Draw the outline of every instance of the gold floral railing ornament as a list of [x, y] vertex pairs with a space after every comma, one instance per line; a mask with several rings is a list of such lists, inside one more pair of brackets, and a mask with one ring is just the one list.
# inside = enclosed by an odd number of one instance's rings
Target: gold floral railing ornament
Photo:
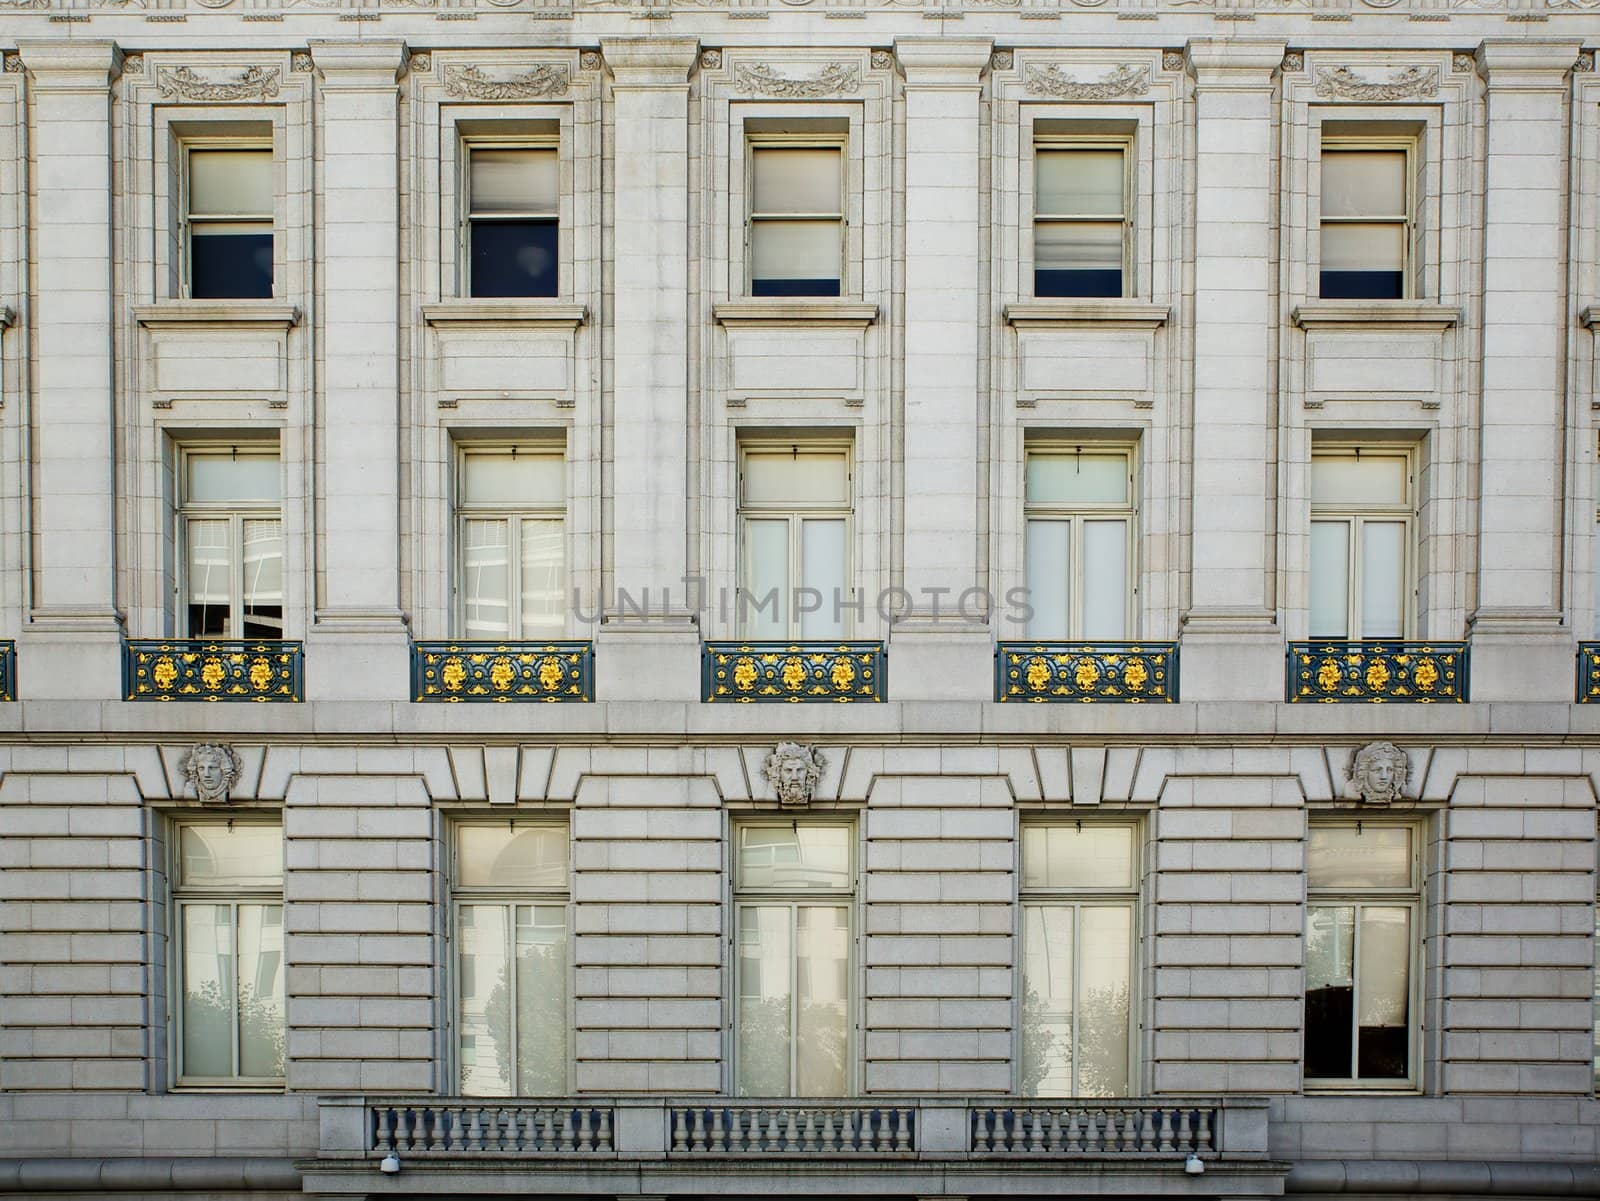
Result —
[[720, 642], [704, 644], [702, 656], [702, 700], [708, 702], [759, 703], [850, 702], [880, 702], [886, 700], [886, 653], [882, 642], [835, 643], [744, 643]]
[[1174, 643], [1115, 643], [1085, 644], [1000, 642], [996, 656], [996, 700], [1001, 701], [1108, 703], [1175, 703], [1178, 699], [1178, 650]]
[[1581, 704], [1600, 704], [1600, 642], [1583, 642], [1578, 645], [1576, 701]]
[[1289, 703], [1460, 703], [1468, 700], [1469, 652], [1467, 643], [1427, 643], [1379, 640], [1295, 642], [1288, 645], [1286, 698]]
[[412, 700], [416, 702], [511, 702], [582, 703], [594, 700], [592, 643], [587, 641], [536, 643], [442, 642], [413, 643], [412, 649]]
[[297, 641], [195, 640], [126, 640], [123, 645], [123, 699], [138, 701], [197, 700], [201, 701], [298, 702], [303, 701], [303, 644]]

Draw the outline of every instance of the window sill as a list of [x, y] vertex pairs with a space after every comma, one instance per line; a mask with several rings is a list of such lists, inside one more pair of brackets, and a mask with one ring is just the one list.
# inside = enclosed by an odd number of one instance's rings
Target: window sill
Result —
[[584, 304], [542, 298], [476, 299], [462, 298], [421, 305], [422, 317], [430, 327], [469, 326], [509, 328], [533, 327], [575, 329], [587, 320], [587, 308]]
[[289, 329], [299, 324], [301, 316], [298, 306], [287, 302], [259, 300], [213, 300], [176, 299], [134, 306], [133, 315], [140, 326], [153, 329], [178, 329], [199, 326], [221, 326]]
[[1410, 300], [1320, 300], [1304, 302], [1293, 309], [1291, 315], [1295, 324], [1302, 329], [1379, 327], [1388, 329], [1441, 330], [1456, 326], [1461, 318], [1461, 309], [1431, 302]]
[[745, 299], [725, 301], [715, 304], [713, 310], [714, 319], [725, 327], [788, 327], [797, 326], [863, 329], [877, 320], [878, 306], [874, 303], [823, 297], [819, 298]]
[[1004, 318], [1009, 325], [1020, 328], [1066, 328], [1083, 325], [1107, 328], [1127, 328], [1153, 330], [1165, 324], [1170, 318], [1170, 307], [1131, 299], [1086, 299], [1082, 300], [1038, 300], [1013, 303], [1004, 308]]

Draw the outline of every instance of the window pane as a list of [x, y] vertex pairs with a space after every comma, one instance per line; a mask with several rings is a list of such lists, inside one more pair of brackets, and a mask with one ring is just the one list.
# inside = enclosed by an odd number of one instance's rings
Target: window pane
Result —
[[281, 1077], [284, 1073], [284, 936], [281, 904], [242, 904], [238, 906], [238, 969], [239, 1075], [247, 1077]]
[[1026, 464], [1026, 498], [1029, 503], [1048, 504], [1068, 504], [1088, 502], [1111, 504], [1127, 504], [1129, 491], [1129, 460], [1125, 454], [1053, 452], [1029, 452]]
[[227, 451], [186, 454], [188, 476], [185, 502], [256, 502], [276, 506], [281, 497], [281, 476], [278, 456]]
[[1408, 459], [1403, 455], [1363, 453], [1359, 455], [1319, 455], [1312, 459], [1311, 498], [1314, 505], [1366, 506], [1405, 505], [1407, 500]]
[[1028, 627], [1028, 637], [1040, 640], [1063, 640], [1067, 638], [1069, 626], [1069, 550], [1071, 523], [1067, 521], [1035, 521], [1026, 522], [1026, 566], [1030, 605], [1033, 611]]
[[742, 906], [738, 916], [738, 997], [736, 1017], [736, 1093], [741, 1096], [772, 1097], [789, 1096], [791, 1047], [790, 910], [787, 906]]
[[183, 906], [183, 1019], [181, 1075], [192, 1077], [229, 1077], [234, 1075], [233, 1040], [234, 955], [231, 906], [227, 905], [191, 904]]
[[1063, 1096], [1072, 1094], [1073, 1057], [1074, 909], [1069, 906], [1029, 906], [1024, 907], [1023, 955], [1023, 990], [1020, 1094], [1027, 1096]]
[[515, 907], [516, 998], [518, 1095], [549, 1096], [567, 1092], [567, 964], [565, 907], [558, 905], [519, 905]]
[[758, 296], [839, 296], [842, 226], [837, 221], [778, 221], [762, 220], [752, 226], [752, 294]]
[[231, 612], [232, 579], [231, 522], [225, 519], [191, 519], [185, 525], [187, 557], [186, 578], [187, 632], [190, 637], [226, 637], [232, 633]]
[[559, 521], [524, 520], [521, 524], [521, 630], [524, 637], [559, 637], [565, 630], [563, 524]]
[[1121, 520], [1109, 521], [1084, 521], [1083, 528], [1083, 638], [1097, 640], [1122, 640], [1126, 635], [1127, 595], [1127, 523]]
[[1129, 1089], [1128, 1073], [1131, 977], [1132, 909], [1128, 905], [1111, 906], [1083, 906], [1080, 911], [1081, 927], [1077, 1048], [1078, 1070], [1078, 1095], [1088, 1097], [1127, 1096]]
[[1358, 1076], [1369, 1079], [1404, 1079], [1408, 1074], [1410, 935], [1410, 910], [1402, 907], [1363, 906], [1360, 915], [1360, 947], [1358, 969]]
[[752, 214], [841, 214], [843, 154], [839, 147], [786, 147], [782, 148], [757, 148], [752, 150]]
[[1383, 522], [1365, 521], [1362, 526], [1362, 638], [1400, 637], [1403, 633], [1404, 588], [1404, 524], [1399, 522]]
[[1133, 852], [1133, 827], [1085, 825], [1080, 829], [1075, 825], [1028, 825], [1022, 829], [1022, 888], [1131, 888], [1134, 883]]
[[[845, 637], [844, 603], [847, 598], [846, 565], [846, 522], [841, 519], [807, 519], [802, 522], [802, 586], [821, 594], [821, 607], [815, 611], [800, 614], [800, 637], [809, 640], [837, 640]], [[815, 597], [807, 597], [807, 603], [815, 603]]]
[[1407, 156], [1403, 150], [1325, 150], [1321, 159], [1321, 210], [1323, 216], [1344, 218], [1370, 216], [1403, 218], [1406, 212], [1405, 164]]
[[850, 881], [850, 827], [805, 824], [789, 826], [749, 826], [740, 828], [737, 869], [737, 886], [744, 890], [800, 890], [816, 888], [848, 888]]
[[490, 213], [510, 213], [556, 215], [559, 205], [559, 156], [556, 148], [480, 148], [471, 149], [469, 164], [471, 214], [476, 215]]
[[1311, 827], [1307, 856], [1308, 883], [1312, 889], [1376, 888], [1385, 889], [1409, 889], [1412, 885], [1412, 831], [1406, 827], [1365, 824], [1360, 827], [1353, 825], [1321, 825]]
[[457, 986], [459, 991], [462, 1093], [469, 1095], [507, 1096], [512, 1094], [512, 1006], [507, 958], [508, 939], [506, 906], [496, 905], [461, 905], [458, 910], [460, 970]]
[[1123, 227], [1120, 223], [1086, 222], [1037, 222], [1035, 226], [1035, 295], [1044, 297], [1059, 296], [1101, 297], [1122, 295]]
[[846, 907], [797, 907], [796, 962], [796, 1096], [842, 1097], [847, 1094], [848, 989], [850, 933]]
[[179, 827], [180, 881], [185, 888], [221, 887], [231, 889], [246, 887], [273, 887], [282, 881], [282, 835], [280, 826], [236, 823], [231, 828], [223, 825], [183, 825]]
[[278, 519], [247, 519], [242, 522], [244, 570], [243, 583], [243, 636], [247, 638], [281, 639], [284, 633], [283, 546], [281, 523]]
[[759, 639], [780, 639], [788, 637], [789, 591], [789, 523], [785, 520], [746, 520], [745, 525], [745, 595], [741, 597], [740, 622], [749, 637]]
[[190, 228], [189, 296], [196, 299], [269, 299], [273, 296], [274, 244], [272, 227], [268, 222], [252, 223], [195, 223]]
[[253, 149], [194, 149], [189, 152], [189, 211], [192, 216], [244, 216], [271, 217], [273, 210], [272, 152], [270, 148]]
[[1313, 905], [1307, 909], [1304, 1074], [1307, 1078], [1352, 1078], [1352, 1036], [1354, 1005], [1354, 907]]
[[504, 888], [564, 888], [567, 883], [568, 839], [565, 826], [529, 826], [514, 830], [504, 825], [465, 825], [457, 827], [457, 883], [463, 886], [490, 886]]
[[1310, 604], [1310, 637], [1341, 639], [1348, 637], [1349, 565], [1350, 522], [1342, 521], [1313, 521], [1311, 525]]
[[1117, 149], [1038, 149], [1035, 154], [1036, 214], [1056, 216], [1124, 216], [1124, 152]]
[[511, 297], [555, 297], [559, 291], [559, 227], [556, 221], [547, 219], [475, 219], [470, 226], [470, 295], [480, 298]]
[[752, 450], [745, 453], [741, 467], [744, 505], [785, 505], [848, 508], [850, 501], [849, 456], [839, 451], [811, 451], [783, 446], [769, 450]]
[[1322, 226], [1321, 265], [1323, 271], [1382, 272], [1400, 272], [1404, 265], [1404, 227], [1398, 224], [1338, 224]]
[[565, 506], [565, 461], [562, 453], [520, 450], [516, 453], [470, 453], [464, 457], [461, 490], [462, 504], [512, 507], [527, 506]]
[[504, 638], [509, 636], [509, 562], [508, 525], [506, 521], [475, 519], [466, 521], [464, 531], [463, 596], [465, 634], [467, 638]]

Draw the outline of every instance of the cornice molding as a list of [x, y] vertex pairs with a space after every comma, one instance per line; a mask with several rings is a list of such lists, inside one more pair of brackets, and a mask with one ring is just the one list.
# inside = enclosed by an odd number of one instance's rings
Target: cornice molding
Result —
[[176, 329], [208, 326], [234, 328], [243, 326], [287, 329], [300, 324], [301, 314], [298, 306], [287, 302], [235, 300], [205, 300], [173, 299], [132, 306], [134, 319], [142, 327], [150, 329]]
[[721, 301], [712, 306], [714, 319], [726, 328], [751, 327], [824, 327], [863, 328], [877, 320], [878, 306], [874, 303], [827, 298], [771, 299], [764, 298]]
[[1307, 301], [1295, 307], [1290, 314], [1293, 321], [1301, 329], [1365, 327], [1442, 330], [1458, 325], [1462, 315], [1461, 308], [1424, 301], [1386, 300], [1340, 301]]
[[511, 299], [453, 299], [421, 305], [421, 316], [430, 327], [442, 328], [474, 326], [483, 327], [538, 327], [575, 329], [588, 319], [587, 307], [583, 304], [536, 299], [515, 298]]
[[1098, 300], [1044, 300], [1017, 302], [1005, 306], [1004, 317], [1009, 325], [1019, 328], [1067, 328], [1079, 326], [1090, 326], [1104, 328], [1123, 328], [1154, 329], [1166, 324], [1170, 317], [1170, 306], [1127, 299], [1114, 299]]
[[699, 61], [700, 42], [693, 38], [645, 37], [601, 38], [602, 57], [613, 78], [614, 86], [624, 88], [646, 88], [687, 87], [689, 73]]

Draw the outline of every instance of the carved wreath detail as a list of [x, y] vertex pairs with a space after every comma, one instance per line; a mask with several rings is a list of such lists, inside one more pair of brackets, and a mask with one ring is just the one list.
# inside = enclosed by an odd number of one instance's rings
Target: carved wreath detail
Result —
[[569, 71], [565, 65], [547, 64], [534, 67], [522, 74], [504, 80], [491, 78], [477, 65], [445, 67], [445, 88], [448, 95], [488, 100], [526, 99], [565, 94], [569, 87]]
[[1150, 89], [1151, 71], [1149, 65], [1123, 64], [1101, 81], [1083, 82], [1070, 79], [1057, 67], [1033, 65], [1026, 68], [1026, 89], [1029, 94], [1044, 95], [1073, 100], [1106, 100], [1145, 94]]
[[798, 79], [781, 76], [769, 64], [740, 65], [736, 71], [736, 85], [740, 90], [782, 98], [812, 98], [856, 91], [860, 85], [860, 74], [858, 65], [843, 63], [826, 64], [815, 77]]
[[229, 80], [211, 80], [197, 74], [189, 67], [163, 68], [158, 72], [158, 88], [162, 96], [204, 101], [263, 100], [276, 97], [280, 90], [280, 69], [275, 67], [250, 66]]
[[1410, 66], [1389, 80], [1380, 82], [1361, 78], [1348, 67], [1317, 70], [1315, 92], [1320, 97], [1331, 97], [1363, 101], [1389, 101], [1437, 95], [1439, 87], [1439, 70], [1435, 67]]

